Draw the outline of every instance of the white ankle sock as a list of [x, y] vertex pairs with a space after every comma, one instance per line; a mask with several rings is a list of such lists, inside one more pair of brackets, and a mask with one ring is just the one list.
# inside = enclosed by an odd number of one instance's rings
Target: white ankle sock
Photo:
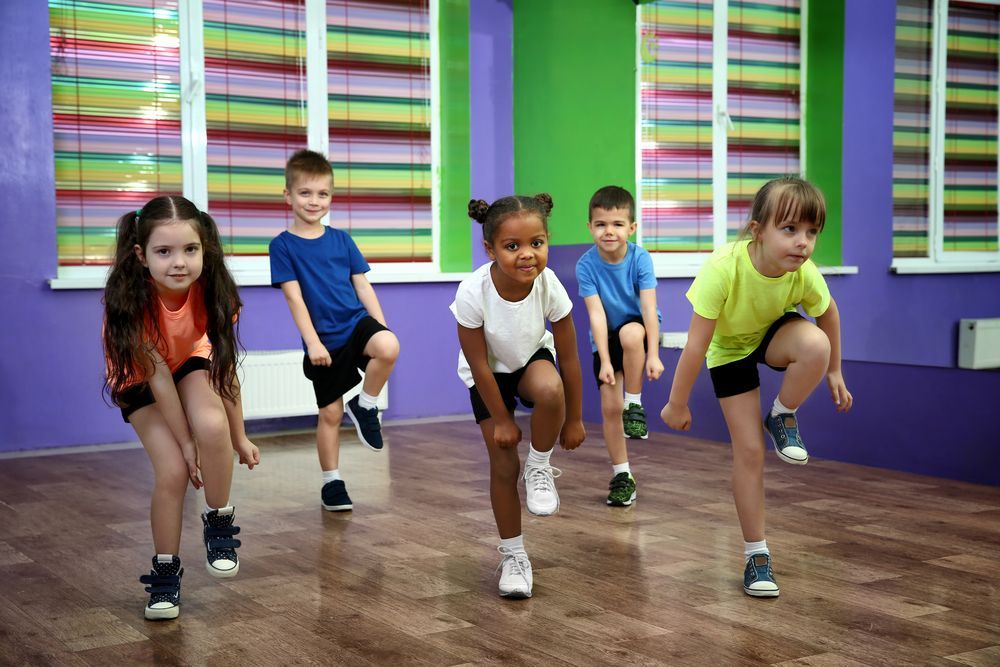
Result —
[[627, 408], [631, 404], [636, 404], [641, 405], [641, 392], [633, 394], [626, 391], [624, 394], [624, 403]]
[[342, 479], [339, 473], [339, 469], [335, 469], [328, 471], [322, 471], [323, 485], [324, 485], [331, 481], [338, 480]]
[[368, 394], [362, 390], [359, 394], [358, 398], [360, 407], [361, 407], [367, 410], [377, 407], [377, 397]]
[[787, 414], [789, 413], [794, 414], [798, 408], [792, 409], [787, 407], [781, 403], [779, 397], [776, 397], [773, 404], [771, 411], [771, 416], [776, 416], [780, 414]]
[[526, 466], [539, 467], [548, 466], [549, 464], [552, 451], [551, 449], [545, 452], [539, 452], [534, 449], [533, 445], [529, 443], [529, 453], [525, 464]]
[[500, 547], [511, 550], [513, 552], [517, 552], [526, 553], [523, 540], [523, 534], [522, 534], [512, 538], [500, 539]]
[[613, 474], [617, 475], [623, 472], [630, 473], [630, 464], [626, 461], [625, 463], [619, 464], [613, 464]]
[[748, 559], [751, 555], [760, 553], [769, 554], [769, 551], [765, 540], [755, 542], [744, 542], [744, 553], [745, 559]]

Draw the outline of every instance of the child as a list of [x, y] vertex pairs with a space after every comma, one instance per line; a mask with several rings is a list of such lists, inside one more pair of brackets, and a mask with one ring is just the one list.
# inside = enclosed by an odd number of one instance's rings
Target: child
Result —
[[219, 234], [212, 218], [181, 196], [160, 196], [118, 219], [116, 253], [104, 294], [105, 314], [103, 340], [108, 369], [106, 387], [125, 420], [133, 426], [153, 465], [155, 482], [150, 513], [155, 554], [150, 574], [140, 578], [150, 596], [144, 612], [146, 620], [175, 619], [179, 614], [181, 567], [179, 552], [184, 497], [188, 479], [196, 489], [204, 486], [206, 509], [202, 515], [208, 574], [218, 577], [234, 577], [239, 569], [234, 508], [229, 504], [234, 450], [251, 471], [260, 460], [259, 450], [245, 435], [236, 369], [238, 345], [235, 323], [241, 304], [235, 284], [225, 264]]
[[[470, 399], [489, 454], [491, 503], [500, 537], [501, 573], [498, 592], [504, 597], [525, 598], [532, 595], [532, 571], [522, 538], [520, 504], [517, 486], [520, 463], [517, 450], [522, 434], [513, 417], [517, 397], [525, 407], [533, 407], [529, 451], [524, 471], [527, 510], [535, 515], [554, 515], [560, 503], [553, 479], [561, 473], [550, 465], [550, 454], [558, 435], [564, 449], [575, 449], [584, 439], [580, 365], [577, 357], [575, 331], [570, 312], [572, 305], [565, 290], [553, 272], [546, 268], [548, 253], [547, 220], [553, 200], [544, 193], [535, 197], [508, 196], [489, 205], [484, 200], [470, 200], [469, 215], [483, 225], [483, 243], [490, 261], [460, 283], [451, 309], [457, 320], [460, 346], [458, 374], [470, 391]], [[557, 374], [553, 352], [561, 360]], [[552, 332], [546, 331], [545, 320], [552, 321]]]
[[[284, 196], [294, 215], [292, 226], [272, 240], [269, 247], [272, 287], [281, 288], [302, 339], [305, 352], [303, 367], [305, 376], [312, 381], [319, 411], [317, 446], [322, 473], [321, 504], [326, 511], [348, 511], [354, 507], [339, 472], [339, 430], [345, 410], [354, 423], [361, 442], [374, 451], [381, 451], [383, 445], [376, 401], [393, 368], [399, 352], [399, 341], [386, 325], [378, 299], [365, 274], [371, 269], [348, 233], [320, 223], [330, 210], [333, 182], [332, 168], [323, 154], [300, 149], [286, 163]], [[361, 393], [344, 404], [343, 395], [362, 380], [358, 370], [366, 370]]]
[[[782, 386], [763, 425], [782, 461], [803, 465], [809, 460], [794, 414], [825, 375], [837, 411], [846, 412], [854, 402], [841, 374], [839, 311], [820, 272], [810, 258], [825, 221], [825, 206], [822, 195], [812, 184], [793, 176], [770, 181], [756, 193], [744, 237], [713, 252], [687, 293], [694, 310], [686, 345], [677, 366], [669, 399], [660, 416], [672, 429], [689, 430], [692, 418], [687, 403], [705, 353], [712, 381], [730, 432], [733, 455], [733, 494], [745, 544], [744, 592], [753, 597], [776, 597], [779, 593], [764, 535], [763, 441], [761, 433], [758, 363], [785, 373]], [[796, 310], [799, 303], [817, 321], [815, 325], [801, 317]]]
[[[664, 369], [659, 356], [659, 313], [656, 303], [656, 280], [650, 253], [627, 240], [636, 230], [634, 216], [635, 204], [632, 195], [620, 186], [606, 186], [596, 191], [590, 202], [588, 228], [596, 244], [577, 261], [576, 270], [580, 296], [584, 299], [590, 322], [594, 372], [601, 398], [604, 439], [614, 469], [606, 504], [616, 506], [630, 506], [636, 497], [636, 483], [630, 469], [625, 437], [646, 439], [648, 435], [645, 413], [641, 403], [643, 373], [651, 381], [659, 379]], [[624, 383], [624, 403], [621, 388]]]

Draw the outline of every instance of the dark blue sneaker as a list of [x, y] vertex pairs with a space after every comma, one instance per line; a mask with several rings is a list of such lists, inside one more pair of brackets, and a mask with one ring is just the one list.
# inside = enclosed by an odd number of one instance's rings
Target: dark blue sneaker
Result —
[[179, 614], [180, 594], [180, 583], [183, 572], [179, 557], [172, 555], [155, 555], [152, 560], [152, 568], [149, 575], [143, 575], [139, 578], [140, 583], [147, 584], [145, 591], [151, 595], [144, 611], [144, 617], [148, 620], [165, 620], [177, 618]]
[[323, 485], [321, 492], [322, 505], [325, 510], [332, 511], [345, 511], [353, 509], [353, 504], [347, 492], [344, 481], [340, 480], [333, 480]]
[[809, 456], [804, 444], [799, 434], [796, 415], [792, 413], [787, 413], [776, 415], [768, 414], [764, 421], [764, 428], [774, 444], [776, 453], [781, 460], [792, 464], [803, 465], [808, 462]]
[[381, 451], [383, 447], [383, 441], [381, 435], [381, 426], [378, 416], [378, 408], [364, 409], [359, 404], [359, 397], [355, 396], [345, 404], [345, 410], [352, 421], [355, 425], [357, 433], [362, 443], [374, 451]]
[[747, 560], [744, 573], [744, 592], [748, 595], [756, 597], [778, 597], [779, 589], [774, 577], [769, 554], [757, 553], [750, 556]]
[[235, 576], [239, 570], [239, 562], [235, 549], [241, 546], [241, 541], [233, 537], [240, 532], [240, 528], [234, 525], [235, 512], [234, 507], [228, 506], [202, 514], [203, 524], [203, 534], [207, 555], [207, 570], [212, 576], [226, 578]]

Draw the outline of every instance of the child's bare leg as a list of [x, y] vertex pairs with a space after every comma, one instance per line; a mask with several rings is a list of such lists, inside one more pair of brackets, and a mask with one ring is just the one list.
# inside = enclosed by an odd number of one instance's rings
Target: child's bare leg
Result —
[[150, 517], [154, 548], [158, 554], [178, 554], [182, 522], [183, 504], [189, 478], [187, 465], [182, 456], [180, 447], [156, 404], [136, 410], [130, 417], [130, 421], [150, 459], [154, 470], [154, 488], [151, 500]]
[[343, 397], [320, 409], [317, 428], [317, 449], [322, 471], [330, 471], [337, 470], [339, 465], [339, 431], [344, 413]]
[[198, 370], [184, 377], [176, 387], [198, 448], [206, 503], [210, 508], [221, 508], [229, 505], [234, 459], [234, 452], [230, 435], [228, 419], [222, 399], [211, 386], [208, 371]]
[[490, 491], [491, 503], [500, 539], [508, 539], [521, 535], [521, 509], [517, 485], [520, 472], [520, 463], [516, 447], [502, 448], [495, 444], [493, 437], [494, 433], [494, 420], [490, 418], [481, 422], [480, 426], [488, 451], [490, 462]]
[[371, 396], [375, 396], [380, 393], [391, 373], [399, 353], [399, 341], [391, 331], [380, 331], [369, 339], [363, 351], [364, 355], [370, 358], [366, 367], [363, 385], [363, 391]]
[[764, 456], [765, 450], [760, 422], [760, 393], [758, 388], [738, 395], [720, 399], [720, 403], [731, 436], [733, 453], [732, 486], [734, 499], [744, 540], [749, 543], [764, 540], [765, 521], [763, 475]]
[[779, 395], [780, 403], [794, 411], [804, 402], [826, 374], [830, 356], [830, 343], [825, 333], [812, 323], [804, 320], [796, 320], [784, 325], [777, 331], [769, 345], [765, 355], [766, 362], [772, 366], [786, 368]]
[[627, 447], [623, 429], [623, 422], [622, 415], [624, 408], [622, 389], [623, 379], [622, 372], [615, 374], [616, 385], [601, 384], [600, 390], [603, 424], [603, 435], [612, 464], [616, 465], [628, 462]]
[[646, 335], [643, 325], [636, 322], [632, 322], [625, 325], [620, 329], [619, 337], [623, 352], [623, 370], [625, 391], [632, 394], [639, 394], [642, 390], [643, 379], [646, 357], [644, 343]]
[[552, 449], [565, 421], [565, 397], [562, 381], [554, 365], [544, 359], [530, 363], [521, 379], [518, 388], [518, 394], [535, 404], [531, 418], [531, 445], [538, 452], [547, 452]]

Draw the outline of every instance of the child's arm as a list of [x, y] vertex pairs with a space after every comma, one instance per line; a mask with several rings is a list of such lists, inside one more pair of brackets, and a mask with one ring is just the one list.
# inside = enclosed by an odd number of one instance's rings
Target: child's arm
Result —
[[[564, 424], [560, 436], [560, 444], [564, 449], [573, 450], [585, 440], [585, 431], [582, 420], [582, 377], [577, 348], [575, 329], [571, 315], [567, 315], [561, 319], [552, 323], [552, 328], [561, 377], [563, 381], [566, 411]], [[603, 337], [606, 342], [607, 335]]]
[[853, 404], [853, 397], [846, 387], [841, 370], [841, 354], [840, 323], [839, 310], [832, 296], [826, 312], [816, 318], [817, 326], [827, 335], [831, 346], [829, 366], [827, 373], [827, 381], [831, 396], [837, 407], [837, 412], [847, 412]]
[[588, 313], [591, 331], [601, 365], [599, 372], [600, 381], [609, 385], [615, 385], [615, 373], [610, 358], [607, 319], [600, 296], [595, 294], [584, 298], [584, 302]]
[[685, 431], [690, 429], [692, 418], [688, 403], [694, 383], [699, 373], [716, 326], [716, 320], [712, 320], [693, 314], [688, 333], [688, 339], [677, 365], [668, 401], [661, 412], [661, 418], [672, 429]]
[[239, 462], [246, 465], [250, 471], [260, 462], [260, 453], [258, 447], [248, 439], [245, 429], [239, 379], [234, 376], [233, 387], [235, 399], [233, 401], [223, 398], [226, 413], [229, 426], [232, 446], [239, 456]]
[[171, 373], [169, 368], [158, 351], [154, 349], [151, 357], [146, 364], [146, 376], [157, 407], [163, 416], [170, 431], [180, 446], [183, 457], [187, 465], [192, 484], [197, 490], [203, 486], [199, 476], [198, 452]]
[[332, 360], [325, 346], [321, 341], [315, 329], [304, 301], [298, 281], [292, 280], [281, 283], [281, 288], [287, 302], [294, 321], [307, 347], [307, 353], [312, 364], [318, 366], [331, 366]]
[[494, 424], [494, 442], [502, 448], [516, 447], [523, 435], [507, 409], [501, 396], [500, 391], [488, 362], [487, 346], [483, 327], [471, 329], [458, 324], [458, 338], [463, 352], [471, 370], [476, 389], [488, 409]]
[[351, 281], [358, 296], [359, 300], [371, 316], [384, 326], [387, 326], [383, 313], [373, 287], [364, 273], [360, 273], [351, 275]]
[[660, 336], [659, 321], [657, 315], [656, 290], [654, 288], [640, 290], [640, 305], [644, 327], [647, 339], [647, 350], [646, 373], [647, 379], [651, 381], [659, 379], [663, 372], [664, 368], [659, 356]]

